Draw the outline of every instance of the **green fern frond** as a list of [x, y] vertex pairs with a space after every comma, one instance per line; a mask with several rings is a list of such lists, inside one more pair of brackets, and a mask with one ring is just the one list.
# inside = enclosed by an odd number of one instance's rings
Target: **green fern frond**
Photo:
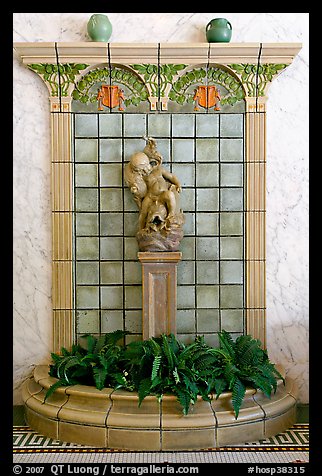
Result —
[[231, 389], [235, 379], [239, 372], [238, 368], [231, 362], [226, 362], [226, 363], [223, 369], [223, 375], [226, 380], [228, 384], [228, 387]]
[[218, 332], [218, 335], [220, 343], [221, 348], [226, 351], [227, 354], [232, 358], [234, 358], [235, 354], [235, 343], [230, 335], [227, 331], [223, 330], [220, 332]]
[[58, 380], [58, 381], [54, 383], [54, 384], [49, 387], [45, 395], [44, 402], [54, 393], [56, 389], [62, 386], [66, 386], [69, 385], [66, 381], [62, 380]]
[[115, 331], [105, 334], [105, 345], [109, 344], [110, 345], [116, 345], [118, 341], [119, 341], [125, 337], [127, 335], [132, 334], [128, 331], [119, 330], [115, 330]]
[[191, 402], [191, 397], [189, 392], [181, 389], [182, 388], [177, 388], [175, 391], [176, 396], [178, 401], [182, 407], [184, 415], [186, 415], [188, 414]]
[[151, 381], [154, 381], [158, 375], [159, 370], [160, 368], [162, 357], [161, 355], [156, 355], [158, 356], [155, 356], [153, 361], [151, 377]]
[[97, 389], [101, 390], [103, 389], [105, 385], [105, 381], [107, 376], [107, 368], [95, 366], [93, 369], [93, 375], [95, 383]]
[[172, 373], [175, 379], [175, 383], [178, 384], [176, 383], [180, 383], [180, 377], [178, 373], [178, 370], [179, 369], [175, 368]]
[[139, 403], [138, 401], [139, 406], [140, 406], [145, 397], [150, 394], [151, 390], [151, 380], [150, 378], [146, 378], [141, 381], [138, 389], [138, 393]]
[[233, 384], [232, 391], [232, 403], [235, 413], [235, 419], [237, 419], [239, 414], [240, 407], [244, 398], [246, 390], [246, 388], [244, 384], [237, 378], [236, 378]]
[[87, 339], [86, 340], [86, 349], [88, 353], [92, 354], [94, 350], [97, 343], [97, 338], [91, 334], [85, 334], [80, 337]]
[[67, 357], [71, 355], [71, 352], [69, 351], [64, 347], [62, 347], [61, 350], [61, 352], [64, 357]]
[[216, 378], [218, 379], [214, 379], [213, 386], [214, 390], [215, 388], [216, 398], [218, 398], [221, 394], [221, 393], [227, 389], [227, 382], [225, 379], [221, 378]]
[[170, 345], [167, 336], [164, 334], [162, 334], [162, 350], [167, 360], [167, 364], [170, 370], [174, 369], [177, 363], [177, 360], [173, 351], [173, 350]]
[[259, 389], [264, 393], [267, 398], [271, 398], [272, 387], [269, 381], [263, 376], [259, 374], [255, 374], [257, 375], [253, 375], [250, 379], [254, 384], [255, 388]]

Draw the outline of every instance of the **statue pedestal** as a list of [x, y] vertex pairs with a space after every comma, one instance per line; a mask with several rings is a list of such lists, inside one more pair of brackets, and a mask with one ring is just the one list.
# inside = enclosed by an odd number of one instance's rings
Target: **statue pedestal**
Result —
[[181, 260], [182, 252], [138, 252], [138, 258], [142, 264], [142, 284], [143, 306], [143, 340], [159, 336], [163, 333], [168, 334], [172, 333], [176, 335], [176, 316], [177, 308], [176, 297], [177, 275], [177, 263]]

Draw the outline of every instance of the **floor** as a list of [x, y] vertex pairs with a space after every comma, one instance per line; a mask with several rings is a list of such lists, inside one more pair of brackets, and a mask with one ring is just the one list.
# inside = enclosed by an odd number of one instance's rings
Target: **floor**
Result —
[[241, 445], [219, 448], [210, 448], [206, 450], [198, 451], [170, 452], [133, 452], [110, 450], [103, 448], [91, 448], [86, 446], [56, 441], [39, 434], [25, 425], [14, 426], [13, 463], [126, 463], [188, 463], [264, 463], [304, 463], [309, 462], [309, 425], [305, 423], [299, 423], [284, 432], [269, 439], [246, 443]]

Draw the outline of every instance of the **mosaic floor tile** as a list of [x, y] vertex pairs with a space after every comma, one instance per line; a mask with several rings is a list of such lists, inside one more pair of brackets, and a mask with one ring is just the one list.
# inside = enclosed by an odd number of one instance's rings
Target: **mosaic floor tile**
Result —
[[147, 452], [116, 450], [104, 448], [92, 448], [88, 446], [57, 441], [37, 433], [27, 426], [13, 427], [13, 463], [57, 463], [58, 459], [60, 463], [179, 463], [290, 463], [309, 463], [309, 424], [295, 424], [286, 431], [268, 439], [217, 448], [210, 448], [198, 451], [183, 451]]

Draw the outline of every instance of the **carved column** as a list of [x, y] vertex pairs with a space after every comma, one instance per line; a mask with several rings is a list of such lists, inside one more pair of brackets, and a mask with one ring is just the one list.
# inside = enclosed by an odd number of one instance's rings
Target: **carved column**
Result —
[[255, 338], [260, 339], [266, 349], [266, 252], [265, 248], [266, 224], [266, 202], [265, 198], [266, 176], [266, 96], [258, 98], [254, 97], [246, 97], [246, 116], [245, 181], [245, 303], [246, 332]]
[[142, 305], [143, 319], [143, 339], [147, 339], [154, 336], [158, 336], [163, 333], [168, 334], [172, 333], [176, 335], [176, 315], [177, 309], [176, 296], [177, 274], [177, 265], [182, 256], [182, 252], [139, 252], [138, 257], [142, 265], [142, 291], [143, 301]]
[[51, 189], [52, 199], [52, 297], [53, 319], [53, 352], [60, 352], [62, 346], [70, 348], [73, 343], [73, 312], [74, 307], [73, 298], [73, 202], [72, 189], [73, 177], [71, 147], [71, 129], [70, 98], [61, 98], [60, 103], [58, 98], [51, 98], [52, 159], [52, 185]]

